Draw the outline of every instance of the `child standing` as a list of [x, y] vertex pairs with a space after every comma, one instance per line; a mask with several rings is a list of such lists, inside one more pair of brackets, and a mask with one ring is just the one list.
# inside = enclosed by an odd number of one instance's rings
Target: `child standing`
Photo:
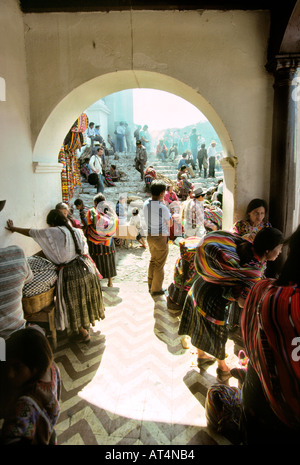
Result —
[[138, 232], [136, 239], [140, 242], [142, 247], [146, 249], [146, 245], [144, 237], [144, 232], [141, 223], [141, 219], [139, 214], [139, 210], [136, 208], [134, 208], [132, 212], [132, 216], [131, 216], [129, 224], [136, 227], [136, 228]]
[[60, 376], [58, 368], [54, 362], [51, 348], [47, 339], [42, 332], [42, 328], [31, 326], [15, 332], [6, 340], [6, 348], [5, 377], [1, 379], [5, 384], [5, 404], [1, 412], [4, 419], [3, 427], [0, 433], [1, 444], [56, 445], [56, 434], [54, 428], [57, 422], [60, 411], [59, 401], [60, 395]]

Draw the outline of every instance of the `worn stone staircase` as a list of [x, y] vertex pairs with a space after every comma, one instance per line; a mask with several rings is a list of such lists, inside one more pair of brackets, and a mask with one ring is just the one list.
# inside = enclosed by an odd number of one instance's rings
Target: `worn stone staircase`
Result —
[[[114, 156], [107, 157], [107, 165], [114, 164], [118, 167], [116, 168], [123, 173], [123, 175], [120, 182], [116, 183], [114, 187], [105, 187], [105, 192], [106, 200], [115, 205], [118, 200], [121, 193], [125, 193], [139, 204], [149, 196], [145, 191], [145, 184], [140, 178], [140, 173], [135, 169], [134, 164], [135, 152], [125, 154], [119, 154], [119, 159], [115, 161]], [[172, 181], [176, 181], [178, 169], [177, 168], [180, 157], [179, 155], [174, 161], [168, 159], [164, 162], [158, 159], [154, 153], [149, 153], [147, 165], [152, 165], [156, 171]], [[217, 167], [215, 178], [204, 178], [199, 176], [198, 164], [194, 170], [195, 176], [191, 180], [195, 188], [201, 187], [205, 190], [216, 187], [218, 180], [223, 178], [223, 171]], [[87, 206], [92, 206], [93, 202], [92, 199], [96, 192], [95, 187], [91, 186], [86, 182], [82, 182], [81, 186], [75, 190], [72, 201], [80, 197]]]

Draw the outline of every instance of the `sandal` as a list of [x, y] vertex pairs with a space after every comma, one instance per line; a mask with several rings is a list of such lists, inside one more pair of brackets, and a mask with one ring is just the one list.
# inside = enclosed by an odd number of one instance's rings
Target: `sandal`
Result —
[[82, 336], [82, 338], [77, 342], [82, 342], [86, 343], [90, 342], [90, 336], [88, 333], [86, 336]]
[[189, 349], [191, 346], [191, 340], [189, 336], [183, 336], [181, 339], [181, 343], [183, 348], [185, 349]]
[[82, 343], [80, 342], [86, 343], [90, 342], [90, 336], [88, 331], [86, 329], [87, 333], [88, 334], [84, 335], [81, 333], [79, 333], [78, 337], [77, 342]]
[[199, 369], [203, 369], [207, 366], [214, 364], [216, 362], [216, 358], [212, 357], [203, 357], [201, 358], [197, 358], [197, 365]]
[[216, 371], [217, 375], [217, 381], [220, 383], [222, 383], [226, 381], [232, 377], [231, 371], [226, 371], [222, 370], [219, 368], [218, 367]]

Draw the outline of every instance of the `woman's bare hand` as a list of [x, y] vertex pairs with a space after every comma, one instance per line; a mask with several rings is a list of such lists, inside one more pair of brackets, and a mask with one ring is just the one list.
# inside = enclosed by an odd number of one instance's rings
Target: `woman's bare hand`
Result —
[[8, 221], [7, 219], [7, 226], [4, 228], [12, 232], [14, 232], [14, 226], [13, 221], [9, 219]]

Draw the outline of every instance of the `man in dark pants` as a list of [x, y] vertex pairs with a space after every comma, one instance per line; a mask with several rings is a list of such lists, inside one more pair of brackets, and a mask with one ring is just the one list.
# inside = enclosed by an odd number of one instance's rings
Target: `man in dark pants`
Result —
[[141, 180], [145, 179], [144, 178], [144, 173], [147, 160], [147, 153], [145, 147], [142, 145], [140, 140], [137, 140], [136, 144], [137, 148], [136, 149], [135, 166], [138, 172], [139, 171], [141, 175]]

